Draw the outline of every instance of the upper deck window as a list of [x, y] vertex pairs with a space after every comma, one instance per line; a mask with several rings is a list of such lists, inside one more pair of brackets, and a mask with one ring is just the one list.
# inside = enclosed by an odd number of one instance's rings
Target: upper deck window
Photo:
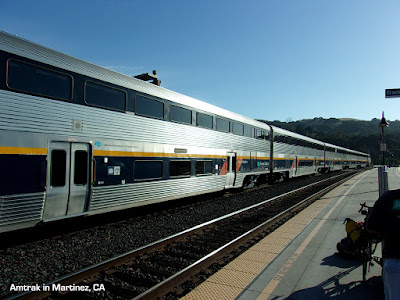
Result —
[[11, 89], [22, 92], [53, 98], [65, 100], [72, 100], [72, 92], [73, 80], [71, 76], [30, 64], [12, 59], [7, 60], [7, 86]]
[[229, 126], [230, 128], [230, 122], [228, 120], [217, 118], [216, 122], [217, 130], [223, 132], [228, 132], [230, 131]]
[[116, 110], [124, 111], [126, 103], [126, 92], [122, 90], [107, 86], [98, 84], [90, 81], [85, 81], [85, 101], [87, 104]]
[[237, 123], [234, 122], [233, 125], [233, 133], [237, 135], [244, 135], [244, 125]]
[[170, 117], [171, 121], [173, 121], [181, 123], [192, 124], [192, 114], [191, 110], [190, 110], [180, 107], [173, 105], [171, 105]]
[[252, 132], [254, 132], [254, 130], [251, 126], [245, 125], [244, 128], [244, 135], [248, 137], [253, 137]]
[[196, 120], [197, 126], [210, 129], [213, 129], [213, 117], [209, 115], [201, 113], [197, 113], [197, 117]]
[[135, 114], [162, 119], [164, 118], [164, 104], [163, 102], [140, 95], [136, 95], [135, 100]]
[[[258, 139], [266, 139], [265, 131], [261, 129], [257, 128], [256, 130], [255, 137]], [[276, 139], [276, 136], [275, 137]]]

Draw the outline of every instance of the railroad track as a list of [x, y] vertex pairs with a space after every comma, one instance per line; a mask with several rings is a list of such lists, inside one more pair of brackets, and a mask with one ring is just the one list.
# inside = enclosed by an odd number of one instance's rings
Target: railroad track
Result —
[[64, 277], [52, 282], [29, 288], [40, 291], [29, 291], [12, 296], [7, 299], [58, 299], [69, 298], [77, 293], [87, 299], [150, 299], [161, 298], [167, 295], [169, 299], [181, 297], [195, 285], [196, 275], [208, 273], [212, 270], [228, 262], [271, 232], [280, 225], [320, 197], [358, 172], [347, 172], [337, 176], [320, 181], [229, 214], [199, 225], [135, 250], [123, 254]]

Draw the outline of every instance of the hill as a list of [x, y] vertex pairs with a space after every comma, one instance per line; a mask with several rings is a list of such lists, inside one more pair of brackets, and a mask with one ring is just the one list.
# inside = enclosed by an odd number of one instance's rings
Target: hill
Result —
[[[374, 164], [381, 164], [381, 159], [380, 144], [382, 136], [382, 130], [378, 125], [381, 119], [373, 119], [370, 121], [365, 121], [353, 119], [340, 119], [332, 118], [328, 119], [318, 118], [289, 122], [259, 120], [259, 121], [292, 131], [316, 139], [329, 143], [371, 154], [371, 157]], [[389, 121], [389, 127], [385, 129], [385, 139], [388, 150], [385, 156], [387, 164], [400, 164], [400, 121]]]

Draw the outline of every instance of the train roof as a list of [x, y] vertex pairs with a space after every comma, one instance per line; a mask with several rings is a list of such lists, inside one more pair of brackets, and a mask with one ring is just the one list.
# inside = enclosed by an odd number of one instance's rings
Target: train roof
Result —
[[53, 65], [59, 68], [78, 73], [101, 80], [102, 80], [140, 92], [175, 102], [179, 104], [189, 106], [199, 110], [211, 113], [230, 119], [249, 124], [266, 129], [268, 129], [268, 125], [250, 118], [248, 118], [213, 105], [150, 83], [105, 68], [65, 54], [38, 44], [16, 36], [0, 31], [0, 50], [12, 53], [47, 64]]
[[324, 142], [305, 136], [302, 135], [297, 133], [292, 132], [288, 130], [277, 127], [273, 125], [270, 125], [274, 132], [279, 134], [288, 136], [304, 140], [310, 142], [320, 145], [324, 145]]
[[[326, 145], [326, 143], [274, 126], [246, 117], [205, 102], [167, 89], [105, 68], [68, 55], [8, 33], [0, 30], [0, 50], [12, 53], [26, 58], [35, 60], [45, 64], [53, 65], [59, 68], [109, 82], [121, 86], [132, 89], [136, 91], [172, 101], [182, 105], [188, 106], [198, 110], [218, 115], [233, 120], [268, 130], [271, 128], [277, 133], [293, 137], [321, 145]], [[353, 153], [365, 155], [365, 153], [342, 148]], [[337, 148], [338, 146], [331, 145]]]

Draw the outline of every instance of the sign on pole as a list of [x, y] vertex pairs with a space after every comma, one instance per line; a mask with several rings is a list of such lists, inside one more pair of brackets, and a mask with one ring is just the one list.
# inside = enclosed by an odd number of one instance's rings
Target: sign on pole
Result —
[[385, 89], [385, 98], [391, 98], [400, 97], [400, 88], [396, 88], [398, 89]]

